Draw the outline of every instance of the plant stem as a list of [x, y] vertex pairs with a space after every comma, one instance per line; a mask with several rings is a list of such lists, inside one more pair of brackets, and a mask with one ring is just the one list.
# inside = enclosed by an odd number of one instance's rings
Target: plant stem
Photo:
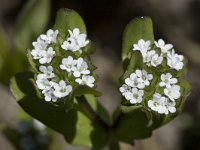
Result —
[[108, 146], [109, 146], [109, 150], [120, 150], [120, 147], [119, 142], [113, 134], [112, 129], [111, 127], [110, 130], [110, 140]]
[[84, 96], [81, 96], [79, 100], [78, 98], [78, 102], [81, 106], [83, 110], [84, 109], [87, 114], [90, 118], [91, 119], [97, 121], [103, 125], [104, 126], [109, 127], [107, 125], [99, 116], [92, 108], [85, 98]]
[[115, 139], [114, 139], [110, 142], [109, 146], [109, 150], [120, 150], [119, 141], [118, 141]]

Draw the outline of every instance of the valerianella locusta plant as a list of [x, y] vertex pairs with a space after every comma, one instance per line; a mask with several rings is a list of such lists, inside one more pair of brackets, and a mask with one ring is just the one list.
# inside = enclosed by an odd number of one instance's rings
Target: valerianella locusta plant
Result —
[[177, 54], [172, 44], [169, 44], [162, 39], [154, 40], [151, 18], [146, 17], [138, 18], [129, 23], [125, 30], [123, 40], [122, 59], [123, 63], [124, 73], [120, 79], [121, 83], [119, 90], [122, 96], [122, 102], [120, 107], [110, 116], [108, 112], [95, 98], [102, 94], [96, 90], [97, 77], [94, 71], [96, 69], [90, 59], [90, 55], [94, 53], [95, 49], [92, 43], [88, 38], [84, 23], [80, 16], [74, 10], [59, 9], [54, 26], [44, 34], [39, 35], [37, 39], [32, 44], [32, 48], [27, 50], [29, 62], [33, 70], [17, 74], [11, 81], [11, 89], [18, 102], [23, 109], [31, 115], [49, 127], [64, 135], [67, 142], [76, 145], [80, 145], [90, 147], [95, 150], [100, 150], [106, 146], [110, 149], [115, 150], [120, 149], [119, 144], [120, 141], [133, 144], [134, 139], [139, 139], [151, 136], [153, 130], [165, 124], [173, 119], [181, 112], [184, 101], [190, 90], [188, 82], [183, 79], [183, 75], [186, 71], [186, 59], [183, 55]]

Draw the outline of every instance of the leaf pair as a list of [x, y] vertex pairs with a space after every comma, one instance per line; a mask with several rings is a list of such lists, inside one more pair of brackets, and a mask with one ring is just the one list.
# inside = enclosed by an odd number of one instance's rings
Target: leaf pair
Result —
[[[175, 114], [164, 116], [151, 111], [144, 106], [140, 105], [130, 106], [132, 105], [121, 105], [121, 112], [117, 111], [113, 115], [115, 119], [111, 120], [107, 110], [97, 101], [95, 96], [100, 96], [100, 93], [94, 89], [84, 86], [77, 86], [73, 93], [66, 102], [67, 107], [71, 107], [72, 102], [74, 105], [73, 109], [66, 109], [65, 105], [56, 105], [44, 101], [38, 93], [39, 93], [33, 82], [34, 76], [33, 72], [25, 72], [16, 75], [11, 81], [11, 89], [19, 104], [25, 111], [35, 118], [39, 120], [49, 127], [63, 134], [68, 142], [72, 144], [88, 146], [96, 150], [100, 150], [107, 144], [111, 137], [119, 141], [126, 142], [132, 144], [135, 139], [140, 139], [150, 137], [153, 130], [165, 124], [170, 121], [178, 115], [182, 109], [182, 107], [185, 97], [189, 92], [189, 84], [185, 81], [181, 82], [181, 87], [184, 87], [183, 92], [183, 96], [181, 99], [178, 110]], [[143, 69], [144, 66], [141, 53], [132, 51], [133, 44], [138, 42], [138, 40], [142, 39], [151, 41], [152, 44], [154, 41], [153, 27], [151, 19], [147, 17], [135, 19], [128, 24], [125, 30], [123, 40], [123, 48], [122, 53], [123, 67], [125, 72], [121, 78], [122, 83], [135, 69]], [[55, 24], [53, 29], [58, 29], [60, 33], [58, 39], [60, 45], [68, 33], [68, 31], [78, 27], [82, 33], [86, 33], [85, 25], [81, 17], [74, 11], [66, 9], [60, 9], [58, 12]], [[85, 54], [85, 58], [89, 59], [88, 55], [94, 52], [94, 45], [90, 45], [84, 49]], [[29, 60], [33, 69], [37, 70], [37, 66], [34, 61], [30, 56], [30, 51], [29, 54]], [[151, 85], [152, 90], [154, 90], [154, 85]]]

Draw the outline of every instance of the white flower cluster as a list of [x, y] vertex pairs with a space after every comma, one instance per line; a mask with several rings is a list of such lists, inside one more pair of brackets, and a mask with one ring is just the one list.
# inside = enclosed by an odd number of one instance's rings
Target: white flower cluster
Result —
[[[146, 102], [149, 108], [161, 114], [167, 114], [176, 112], [176, 102], [181, 96], [180, 92], [181, 88], [178, 84], [178, 79], [173, 77], [171, 73], [167, 72], [161, 74], [160, 79], [155, 87], [156, 92], [152, 95], [152, 99], [143, 100], [146, 93], [150, 95], [145, 87], [150, 85], [153, 78], [153, 74], [149, 74], [144, 70], [139, 70], [135, 69], [137, 70], [129, 76], [131, 77], [126, 78], [124, 84], [120, 87], [120, 91], [127, 101], [128, 100], [133, 104], [142, 103], [142, 101]], [[138, 51], [142, 54], [143, 62], [146, 66], [144, 67], [155, 67], [160, 66], [165, 58], [167, 63], [170, 69], [174, 69], [178, 71], [182, 69], [184, 65], [183, 61], [184, 57], [175, 53], [174, 49], [172, 44], [167, 44], [161, 39], [160, 39], [152, 44], [150, 41], [146, 41], [141, 39], [135, 44], [133, 44], [133, 51]]]
[[[42, 92], [44, 96], [45, 101], [51, 101], [55, 102], [60, 98], [67, 97], [72, 90], [72, 86], [67, 84], [66, 81], [62, 80], [62, 79], [57, 83], [56, 84], [55, 79], [57, 76], [54, 72], [53, 73], [54, 69], [51, 64], [53, 58], [56, 54], [54, 49], [52, 45], [57, 43], [57, 40], [58, 30], [53, 31], [52, 29], [49, 29], [46, 34], [43, 34], [38, 37], [36, 42], [33, 42], [32, 44], [34, 48], [31, 52], [32, 58], [38, 60], [39, 64], [39, 72], [41, 72], [37, 74], [36, 82], [37, 86]], [[77, 58], [79, 59], [75, 59], [71, 56], [66, 57], [68, 58], [64, 58], [63, 57], [62, 62], [59, 66], [61, 70], [64, 70], [72, 74], [75, 78], [75, 82], [82, 85], [86, 85], [90, 87], [94, 87], [95, 78], [92, 76], [87, 63], [82, 57]], [[80, 34], [80, 32], [78, 28], [76, 28], [72, 30], [74, 31], [69, 30], [70, 37], [69, 37], [66, 42], [65, 40], [61, 46], [64, 50], [69, 50], [73, 52], [80, 51], [82, 53], [81, 48], [85, 47], [89, 42], [86, 38], [86, 34]]]
[[148, 74], [145, 70], [136, 70], [135, 72], [131, 74], [129, 78], [125, 79], [125, 84], [122, 85], [122, 87], [120, 87], [120, 91], [125, 98], [130, 101], [130, 103], [134, 104], [139, 103], [141, 103], [143, 98], [144, 92], [144, 90], [143, 90], [145, 87], [150, 85], [150, 81], [153, 79], [153, 75], [152, 74]]
[[78, 28], [74, 28], [76, 29], [73, 29], [73, 31], [69, 30], [70, 37], [65, 41], [63, 43], [61, 46], [64, 50], [69, 50], [75, 52], [77, 51], [82, 52], [81, 48], [85, 47], [89, 42], [89, 41], [85, 39], [87, 38], [86, 34], [80, 34], [80, 30]]
[[85, 62], [83, 58], [81, 58], [81, 57], [77, 59], [73, 59], [73, 57], [69, 56], [67, 58], [63, 58], [62, 60], [62, 64], [60, 66], [61, 69], [67, 71], [68, 73], [72, 73], [75, 78], [76, 78], [75, 81], [76, 82], [82, 85], [86, 85], [90, 87], [93, 87], [94, 85], [95, 80], [94, 77], [89, 75], [91, 71], [89, 69], [86, 60]]
[[148, 105], [152, 110], [157, 112], [161, 114], [169, 114], [169, 112], [171, 113], [175, 113], [176, 111], [176, 106], [175, 108], [176, 103], [172, 101], [170, 101], [167, 97], [163, 96], [162, 96], [158, 93], [156, 93], [153, 95], [153, 99], [148, 101]]
[[53, 58], [55, 54], [55, 53], [54, 49], [50, 46], [48, 46], [52, 43], [55, 43], [56, 41], [57, 36], [58, 34], [58, 30], [53, 31], [51, 28], [50, 30], [48, 30], [46, 35], [43, 34], [38, 37], [36, 42], [33, 42], [32, 44], [34, 48], [31, 52], [31, 53], [33, 57], [33, 59], [39, 59], [39, 63], [42, 64], [50, 63]]
[[161, 93], [166, 96], [162, 96], [161, 94], [157, 93], [156, 92], [153, 96], [153, 99], [148, 101], [148, 107], [149, 107], [153, 110], [161, 114], [165, 114], [174, 113], [176, 112], [176, 100], [180, 98], [181, 95], [180, 90], [180, 86], [178, 85], [174, 85], [179, 81], [175, 78], [172, 78], [172, 77], [171, 73], [161, 74], [161, 80], [159, 84], [160, 87], [164, 87], [163, 93]]
[[40, 66], [39, 69], [41, 73], [37, 75], [37, 78], [36, 83], [39, 89], [42, 90], [43, 95], [44, 93], [45, 101], [51, 101], [56, 102], [58, 98], [61, 98], [67, 96], [72, 90], [72, 86], [70, 85], [66, 85], [65, 81], [63, 80], [59, 81], [59, 83], [57, 83], [51, 80], [52, 79], [56, 76], [55, 75], [53, 72], [53, 67], [51, 66], [45, 67], [47, 66]]
[[[133, 44], [133, 51], [140, 51], [143, 57], [143, 61], [147, 66], [151, 66], [156, 67], [162, 64], [164, 58], [168, 59], [167, 60], [167, 65], [171, 68], [177, 70], [177, 71], [182, 69], [184, 64], [183, 61], [184, 57], [181, 55], [176, 54], [173, 48], [173, 45], [171, 44], [165, 44], [165, 43], [162, 39], [158, 39], [160, 40], [154, 42], [155, 45], [154, 48], [150, 48], [152, 47], [150, 41], [145, 41], [142, 39], [140, 39], [137, 44]], [[153, 49], [155, 48], [156, 50]]]

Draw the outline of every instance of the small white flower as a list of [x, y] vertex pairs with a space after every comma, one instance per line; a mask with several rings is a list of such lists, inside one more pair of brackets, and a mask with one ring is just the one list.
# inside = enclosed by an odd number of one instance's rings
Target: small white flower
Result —
[[158, 84], [162, 87], [172, 88], [170, 87], [179, 81], [175, 78], [172, 78], [172, 77], [171, 73], [165, 73], [167, 74], [162, 74], [161, 77], [161, 82]]
[[176, 54], [174, 50], [172, 50], [172, 51], [167, 53], [167, 62], [168, 66], [170, 66], [172, 68], [177, 70], [181, 70], [182, 69], [184, 65], [183, 61], [184, 57], [185, 56]]
[[78, 28], [74, 28], [76, 29], [73, 29], [73, 31], [69, 30], [70, 36], [72, 38], [76, 39], [77, 44], [81, 47], [85, 47], [89, 42], [90, 41], [86, 40], [87, 35], [85, 34], [80, 34], [80, 30]]
[[143, 90], [139, 90], [136, 88], [132, 88], [131, 92], [130, 92], [126, 94], [125, 93], [125, 98], [128, 100], [130, 100], [130, 103], [134, 104], [139, 103], [141, 103], [143, 98], [144, 92]]
[[39, 38], [38, 37], [37, 42], [33, 42], [32, 44], [34, 48], [31, 52], [31, 54], [33, 57], [33, 59], [38, 59], [42, 58], [42, 52], [43, 54], [46, 50], [48, 44]]
[[175, 113], [176, 111], [176, 106], [175, 108], [176, 103], [171, 101], [170, 102], [168, 98], [167, 100], [166, 106], [167, 112], [166, 110], [165, 114], [169, 114], [169, 111], [171, 113]]
[[62, 65], [61, 63], [60, 67], [62, 70], [66, 70], [68, 72], [72, 72], [72, 67], [74, 71], [75, 68], [74, 68], [77, 63], [77, 61], [72, 58], [74, 57], [68, 56], [67, 58], [63, 58], [62, 61]]
[[59, 32], [58, 30], [53, 31], [52, 29], [49, 29], [46, 34], [47, 35], [44, 34], [40, 35], [40, 38], [45, 41], [45, 42], [49, 44], [54, 43], [56, 43], [57, 36]]
[[44, 73], [45, 76], [46, 74], [46, 78], [54, 78], [55, 76], [55, 74], [53, 72], [53, 67], [51, 66], [47, 66], [47, 67], [42, 65], [42, 66], [39, 67], [40, 72]]
[[143, 53], [143, 60], [146, 64], [147, 63], [148, 66], [152, 65], [150, 63], [152, 59], [152, 57], [157, 53], [153, 50], [150, 51], [145, 52], [147, 53]]
[[55, 89], [51, 88], [47, 90], [43, 90], [42, 93], [44, 94], [45, 100], [45, 101], [49, 102], [50, 101], [56, 102], [58, 98], [58, 96], [57, 98], [54, 94], [54, 90]]
[[61, 80], [58, 85], [57, 83], [55, 84], [53, 85], [55, 86], [53, 86], [55, 90], [54, 92], [53, 92], [56, 97], [61, 98], [66, 96], [69, 95], [69, 94], [72, 90], [72, 86], [70, 85], [66, 85], [65, 81], [63, 80]]
[[35, 50], [46, 50], [46, 49], [48, 45], [48, 43], [47, 43], [39, 37], [38, 37], [36, 42], [32, 42], [32, 44]]
[[80, 51], [81, 52], [80, 48], [77, 44], [75, 39], [72, 38], [68, 38], [66, 41], [65, 40], [61, 46], [64, 50], [68, 50], [76, 52], [76, 51]]
[[78, 28], [74, 28], [76, 29], [73, 29], [73, 31], [69, 30], [70, 36], [67, 40], [66, 42], [65, 40], [61, 46], [64, 50], [69, 50], [74, 52], [78, 51], [82, 51], [80, 50], [83, 46], [84, 48], [89, 42], [90, 41], [86, 40], [87, 36], [86, 34], [80, 34], [80, 30]]
[[169, 97], [170, 100], [174, 101], [179, 98], [180, 98], [181, 95], [180, 90], [180, 86], [178, 85], [173, 85], [169, 88], [165, 88], [164, 90], [164, 94]]
[[161, 97], [160, 93], [158, 96], [158, 93], [156, 93], [153, 95], [153, 99], [148, 101], [148, 107], [155, 111], [157, 111], [158, 101]]
[[94, 86], [95, 78], [92, 76], [83, 75], [82, 78], [77, 78], [75, 81], [80, 84], [82, 85], [86, 85], [92, 88]]
[[164, 104], [165, 100], [165, 97], [162, 97], [159, 93], [155, 93], [153, 96], [153, 99], [148, 101], [148, 107], [152, 109], [154, 111], [156, 111], [161, 114], [164, 114], [166, 111], [165, 102]]
[[126, 84], [123, 84], [119, 89], [123, 96], [126, 95], [124, 94], [131, 91], [131, 87]]
[[55, 54], [55, 52], [52, 47], [49, 47], [47, 51], [43, 51], [41, 52], [42, 58], [39, 59], [39, 63], [41, 64], [50, 63], [53, 58]]
[[156, 67], [162, 63], [163, 59], [163, 57], [158, 55], [159, 54], [156, 54], [152, 56], [151, 63], [152, 66]]
[[88, 67], [87, 62], [84, 61], [83, 58], [79, 58], [77, 61], [76, 65], [77, 66], [72, 68], [73, 74], [75, 77], [80, 77], [82, 75], [86, 75], [90, 74], [90, 70], [88, 70]]
[[145, 86], [149, 86], [150, 84], [150, 82], [149, 81], [153, 79], [153, 75], [152, 74], [148, 74], [147, 71], [143, 70], [136, 70], [136, 74], [138, 78], [138, 80], [140, 83], [144, 83]]
[[33, 56], [33, 59], [40, 59], [44, 56], [42, 55], [47, 51], [38, 49], [34, 49], [31, 51], [31, 55]]
[[173, 48], [173, 45], [171, 44], [165, 44], [164, 40], [163, 39], [159, 39], [157, 43], [157, 41], [154, 42], [156, 46], [157, 47], [161, 49], [161, 51], [163, 54], [168, 52], [169, 50]]
[[137, 50], [141, 52], [142, 54], [147, 52], [150, 48], [150, 41], [145, 41], [142, 39], [140, 39], [137, 44], [133, 44], [133, 50]]
[[130, 78], [125, 79], [125, 83], [129, 86], [132, 87], [136, 87], [140, 89], [142, 89], [146, 86], [145, 85], [141, 80], [140, 81], [137, 75], [135, 74], [137, 73], [132, 73], [130, 76]]
[[166, 114], [166, 115], [170, 113], [168, 112], [172, 113], [175, 113], [176, 111], [176, 106], [175, 108], [176, 103], [171, 101], [166, 97], [162, 96], [158, 93], [155, 93], [153, 96], [153, 100], [149, 100], [148, 103], [148, 107], [152, 109], [154, 111], [158, 112], [160, 114]]
[[46, 77], [46, 75], [42, 74], [38, 74], [37, 77], [36, 83], [39, 89], [42, 90], [48, 90], [53, 86], [53, 82], [49, 81]]
[[143, 56], [143, 63], [144, 61], [147, 65], [148, 66], [152, 66], [156, 67], [162, 63], [163, 59], [163, 57], [158, 55], [154, 50], [150, 50], [152, 51], [147, 51], [147, 52], [142, 54]]

